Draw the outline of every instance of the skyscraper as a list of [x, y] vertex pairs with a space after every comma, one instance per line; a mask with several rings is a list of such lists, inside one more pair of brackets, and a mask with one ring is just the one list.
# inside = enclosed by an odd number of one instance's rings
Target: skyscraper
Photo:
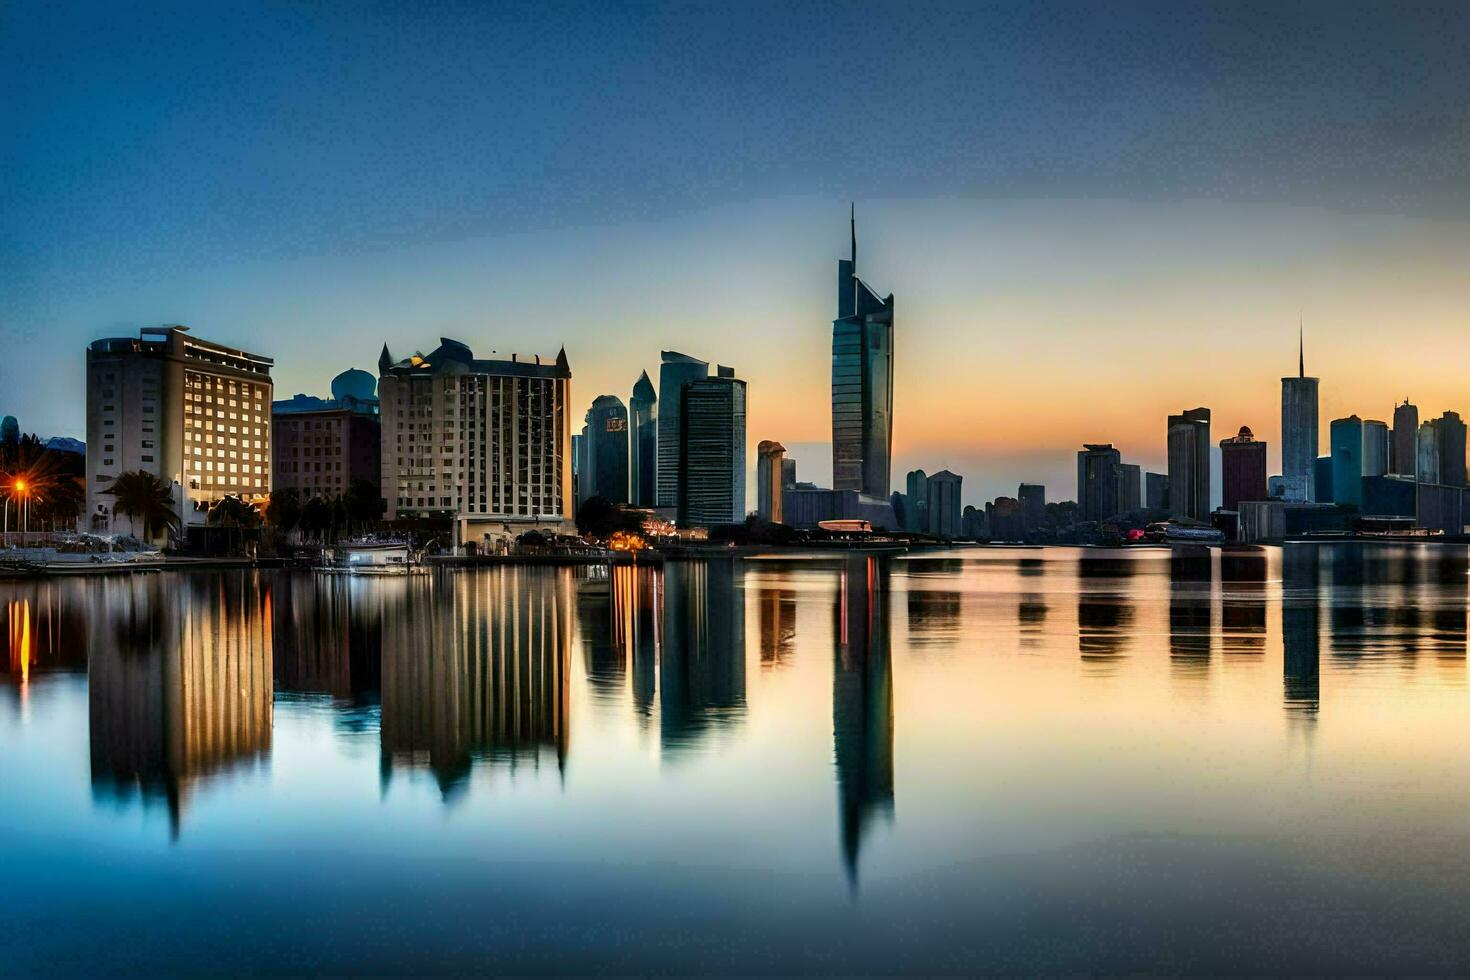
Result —
[[1145, 507], [1154, 510], [1165, 509], [1168, 505], [1168, 477], [1164, 474], [1148, 472], [1145, 475]]
[[1440, 442], [1438, 437], [1439, 419], [1431, 419], [1421, 423], [1418, 430], [1416, 445], [1416, 464], [1415, 475], [1418, 482], [1436, 484], [1441, 483], [1439, 458]]
[[1142, 476], [1141, 465], [1122, 463], [1119, 467], [1118, 513], [1124, 513], [1137, 509], [1141, 502], [1141, 488]]
[[757, 514], [761, 520], [777, 523], [782, 523], [782, 501], [784, 486], [784, 457], [785, 447], [779, 442], [764, 439], [758, 446], [757, 495], [758, 499]]
[[1045, 522], [1045, 486], [1037, 484], [1021, 483], [1018, 488], [1017, 499], [1021, 502], [1027, 532], [1034, 532], [1040, 529]]
[[1077, 499], [1080, 521], [1102, 521], [1119, 513], [1118, 496], [1121, 485], [1121, 453], [1110, 444], [1085, 444], [1083, 449], [1077, 453]]
[[1304, 367], [1304, 341], [1299, 333], [1299, 376], [1282, 378], [1282, 472], [1285, 500], [1308, 503], [1315, 500], [1314, 467], [1318, 452], [1318, 378], [1305, 376]]
[[924, 532], [928, 526], [927, 513], [928, 492], [927, 487], [927, 476], [924, 470], [918, 469], [907, 473], [903, 529], [915, 532]]
[[679, 481], [681, 388], [688, 382], [708, 376], [709, 363], [675, 351], [663, 351], [658, 395], [659, 413], [657, 433], [656, 492], [656, 507], [673, 508], [678, 505]]
[[1222, 440], [1219, 445], [1222, 457], [1222, 509], [1236, 512], [1241, 501], [1257, 501], [1267, 499], [1267, 446], [1265, 442], [1256, 440], [1249, 427], [1242, 426], [1236, 436]]
[[1330, 437], [1332, 484], [1332, 499], [1334, 503], [1361, 507], [1362, 500], [1363, 452], [1363, 425], [1359, 416], [1354, 415], [1334, 420], [1330, 423]]
[[1203, 522], [1208, 521], [1210, 512], [1210, 412], [1208, 408], [1201, 407], [1168, 417], [1167, 434], [1170, 508], [1173, 515]]
[[657, 433], [658, 399], [653, 386], [645, 370], [633, 387], [629, 403], [630, 427], [630, 501], [634, 506], [648, 508], [657, 506], [657, 475], [658, 441]]
[[1392, 450], [1390, 431], [1386, 423], [1379, 420], [1364, 420], [1362, 424], [1363, 428], [1362, 467], [1364, 476], [1382, 476], [1389, 472]]
[[855, 213], [851, 219], [851, 259], [838, 261], [838, 316], [833, 322], [832, 345], [832, 405], [833, 489], [854, 489], [867, 496], [884, 499], [889, 496], [892, 447], [894, 296], [881, 299], [857, 276]]
[[950, 539], [962, 536], [962, 512], [961, 497], [962, 477], [947, 470], [943, 470], [926, 478], [928, 496], [927, 513], [928, 524], [927, 533], [936, 537]]
[[1440, 483], [1455, 487], [1462, 487], [1466, 485], [1466, 426], [1459, 414], [1453, 411], [1446, 411], [1438, 421], [1437, 437]]
[[1407, 397], [1402, 404], [1395, 406], [1393, 417], [1392, 448], [1392, 472], [1406, 476], [1416, 475], [1418, 453], [1417, 446], [1419, 419], [1417, 406], [1410, 404]]
[[585, 456], [591, 467], [590, 484], [591, 494], [615, 503], [627, 503], [629, 499], [629, 465], [628, 412], [620, 398], [610, 395], [602, 395], [595, 399], [587, 413], [585, 436], [588, 442]]
[[745, 458], [747, 407], [746, 383], [734, 376], [733, 369], [720, 365], [715, 376], [686, 381], [681, 390], [678, 478], [676, 501], [678, 523], [682, 526], [706, 526], [736, 523], [745, 518]]

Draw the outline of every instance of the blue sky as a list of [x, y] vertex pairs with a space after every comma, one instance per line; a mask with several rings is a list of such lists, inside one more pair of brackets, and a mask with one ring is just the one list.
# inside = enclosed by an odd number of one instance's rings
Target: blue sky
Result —
[[[484, 350], [570, 351], [578, 401], [626, 390], [663, 345], [734, 363], [752, 383], [752, 438], [817, 443], [826, 424], [826, 350], [834, 261], [846, 246], [846, 201], [858, 200], [864, 275], [899, 297], [898, 465], [962, 471], [973, 501], [1039, 478], [1070, 492], [1071, 453], [1079, 442], [1113, 439], [1141, 463], [1162, 464], [1162, 415], [1199, 402], [1216, 406], [1218, 438], [1244, 424], [1273, 439], [1275, 380], [1291, 360], [1286, 336], [1301, 311], [1321, 356], [1325, 403], [1380, 418], [1406, 393], [1434, 412], [1456, 405], [1465, 294], [1470, 8], [1462, 5], [1234, 4], [365, 5], [8, 4], [0, 14], [0, 343], [27, 356], [0, 360], [0, 410], [45, 433], [82, 434], [82, 348], [90, 339], [159, 322], [188, 322], [204, 336], [276, 356], [279, 391], [321, 391], [337, 369], [374, 364], [378, 346], [431, 349], [442, 332]], [[1368, 369], [1387, 331], [1450, 355]], [[1207, 367], [1186, 386], [1150, 371], [1163, 344]]]

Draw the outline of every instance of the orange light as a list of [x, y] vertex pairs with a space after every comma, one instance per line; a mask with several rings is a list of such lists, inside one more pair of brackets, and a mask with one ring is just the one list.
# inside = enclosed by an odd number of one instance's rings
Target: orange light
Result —
[[14, 485], [16, 492], [23, 494], [26, 492], [28, 484], [24, 478], [16, 478]]

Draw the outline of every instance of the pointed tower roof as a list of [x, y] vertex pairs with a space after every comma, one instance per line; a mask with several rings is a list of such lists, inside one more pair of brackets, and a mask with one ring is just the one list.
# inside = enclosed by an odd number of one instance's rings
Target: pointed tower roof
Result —
[[650, 379], [646, 370], [644, 370], [634, 385], [632, 391], [633, 400], [651, 404], [657, 401], [656, 390]]
[[386, 373], [392, 366], [394, 362], [386, 343], [384, 342], [378, 363], [380, 376]]
[[562, 345], [559, 350], [556, 360], [556, 364], [557, 368], [567, 373], [568, 377], [570, 374], [569, 364], [564, 345]]

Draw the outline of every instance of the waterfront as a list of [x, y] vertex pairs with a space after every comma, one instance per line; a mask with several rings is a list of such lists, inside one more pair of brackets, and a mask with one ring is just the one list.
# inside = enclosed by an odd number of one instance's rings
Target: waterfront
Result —
[[299, 572], [235, 570], [0, 584], [5, 625], [0, 694], [0, 898], [8, 909], [2, 960], [15, 972], [807, 971], [1455, 971], [1470, 962], [1457, 911], [1470, 894], [1466, 548], [1429, 545], [1327, 545], [1251, 550], [974, 549], [903, 558], [816, 556], [669, 562], [662, 570], [515, 568], [442, 572], [415, 580], [339, 580]]

